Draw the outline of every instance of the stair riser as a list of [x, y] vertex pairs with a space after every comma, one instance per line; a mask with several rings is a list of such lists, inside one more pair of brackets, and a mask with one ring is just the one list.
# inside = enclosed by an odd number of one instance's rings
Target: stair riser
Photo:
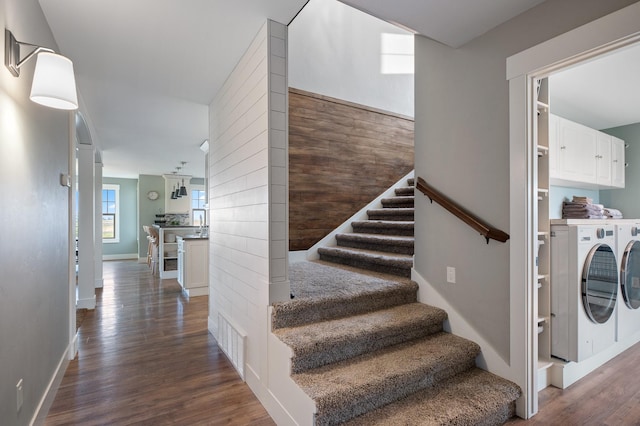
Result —
[[273, 329], [277, 329], [285, 327], [294, 327], [306, 324], [340, 318], [392, 307], [408, 303], [414, 303], [417, 299], [417, 289], [413, 289], [387, 293], [382, 293], [357, 297], [344, 300], [339, 299], [318, 303], [314, 309], [310, 309], [306, 307], [299, 309], [291, 309], [285, 312], [274, 312], [272, 319], [272, 325]]
[[335, 255], [323, 253], [319, 250], [320, 260], [351, 266], [363, 269], [366, 269], [377, 272], [390, 274], [403, 277], [411, 277], [411, 272], [412, 264], [394, 265], [389, 265], [377, 263], [375, 259], [368, 260], [360, 258], [356, 259], [349, 257], [335, 256]]
[[374, 220], [397, 221], [414, 221], [414, 213], [406, 214], [393, 214], [395, 215], [380, 213], [375, 213], [369, 212], [368, 215], [369, 220]]
[[389, 253], [398, 254], [408, 254], [410, 255], [414, 254], [414, 244], [409, 245], [389, 244], [379, 243], [381, 244], [363, 242], [361, 241], [338, 239], [338, 246], [343, 247], [357, 248], [362, 249], [378, 251]]
[[353, 230], [355, 233], [372, 234], [378, 235], [401, 236], [414, 236], [414, 229], [400, 228], [391, 228], [393, 227], [385, 228], [373, 227], [353, 225]]
[[413, 200], [398, 200], [400, 201], [392, 200], [382, 200], [382, 208], [387, 209], [399, 208], [400, 209], [409, 209], [414, 207], [414, 205]]
[[376, 220], [397, 221], [414, 222], [415, 213], [415, 209], [397, 210], [395, 209], [387, 208], [385, 209], [377, 209], [367, 210], [367, 215], [369, 218], [369, 220]]
[[384, 199], [381, 201], [383, 208], [413, 208], [414, 206], [414, 200], [406, 200], [402, 199], [398, 200], [394, 199]]
[[402, 188], [396, 188], [395, 191], [395, 195], [398, 196], [413, 196], [415, 193], [415, 191], [413, 187], [404, 187]]
[[350, 403], [315, 414], [315, 426], [334, 425], [339, 424], [379, 407], [406, 397], [414, 393], [432, 386], [441, 381], [446, 380], [475, 366], [475, 357], [468, 359], [460, 359], [456, 365], [437, 371], [427, 371], [410, 376], [396, 378], [381, 389], [369, 389], [358, 392], [354, 389]]
[[423, 337], [442, 331], [443, 327], [441, 322], [438, 324], [431, 324], [427, 323], [415, 324], [413, 328], [402, 327], [397, 329], [392, 329], [384, 330], [384, 334], [370, 335], [362, 336], [357, 339], [352, 339], [348, 341], [335, 341], [329, 342], [321, 347], [314, 348], [316, 352], [301, 356], [297, 356], [292, 359], [292, 373], [297, 373], [325, 365], [344, 360], [389, 346], [409, 341], [415, 339]]

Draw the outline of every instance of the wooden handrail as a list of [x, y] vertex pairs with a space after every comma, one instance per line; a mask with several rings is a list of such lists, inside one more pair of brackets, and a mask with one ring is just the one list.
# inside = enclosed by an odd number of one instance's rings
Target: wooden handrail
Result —
[[500, 242], [506, 242], [510, 238], [508, 234], [490, 225], [483, 221], [475, 215], [462, 207], [458, 204], [431, 186], [422, 178], [418, 176], [416, 187], [419, 190], [429, 198], [431, 202], [435, 201], [447, 210], [484, 236], [488, 245], [490, 238]]

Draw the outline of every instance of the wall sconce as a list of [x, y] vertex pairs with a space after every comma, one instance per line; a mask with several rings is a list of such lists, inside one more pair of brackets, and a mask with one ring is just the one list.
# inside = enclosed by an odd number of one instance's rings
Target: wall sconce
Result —
[[[56, 53], [52, 49], [32, 44], [17, 41], [11, 32], [5, 28], [5, 65], [14, 77], [20, 77], [20, 67], [33, 57], [37, 58], [32, 84], [30, 99], [34, 102], [51, 108], [67, 110], [74, 110], [78, 108], [76, 88], [72, 62], [67, 58]], [[35, 48], [27, 55], [20, 60], [20, 45]]]

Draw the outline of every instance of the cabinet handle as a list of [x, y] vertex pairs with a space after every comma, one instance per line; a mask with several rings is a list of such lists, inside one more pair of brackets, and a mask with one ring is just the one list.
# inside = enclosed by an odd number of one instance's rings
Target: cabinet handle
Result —
[[618, 161], [617, 159], [612, 161], [615, 163], [619, 162]]
[[560, 149], [562, 150], [566, 149], [566, 146], [561, 146]]

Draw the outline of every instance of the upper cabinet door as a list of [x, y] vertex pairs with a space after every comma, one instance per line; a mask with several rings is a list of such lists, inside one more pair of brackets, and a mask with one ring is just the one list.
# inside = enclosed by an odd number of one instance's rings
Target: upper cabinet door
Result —
[[597, 140], [595, 132], [591, 129], [587, 127], [559, 117], [559, 148], [560, 152], [558, 165], [559, 177], [563, 179], [578, 181], [580, 182], [596, 184], [597, 180]]
[[612, 168], [611, 173], [612, 178], [611, 185], [617, 188], [625, 188], [625, 142], [618, 138], [612, 136], [611, 141]]
[[596, 169], [597, 175], [597, 181], [598, 185], [611, 186], [612, 178], [612, 165], [611, 142], [612, 137], [606, 133], [597, 132], [597, 146], [596, 161], [597, 165]]

